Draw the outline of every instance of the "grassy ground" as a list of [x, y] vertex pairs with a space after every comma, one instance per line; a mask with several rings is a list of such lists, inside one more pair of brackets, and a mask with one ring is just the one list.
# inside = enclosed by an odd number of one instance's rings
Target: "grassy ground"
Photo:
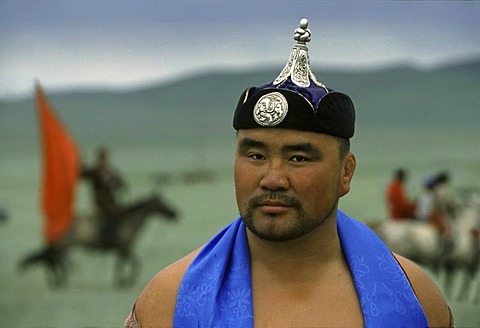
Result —
[[[69, 285], [65, 288], [52, 290], [47, 287], [43, 268], [36, 268], [21, 274], [17, 270], [16, 264], [23, 256], [41, 247], [42, 243], [39, 204], [40, 167], [38, 149], [7, 143], [1, 144], [0, 175], [0, 197], [7, 205], [10, 215], [8, 222], [0, 224], [0, 316], [3, 327], [120, 327], [139, 293], [152, 276], [161, 268], [184, 255], [208, 240], [213, 234], [237, 216], [232, 179], [233, 145], [229, 142], [203, 145], [204, 152], [189, 146], [163, 145], [165, 146], [125, 144], [111, 146], [114, 161], [131, 185], [125, 201], [150, 192], [154, 186], [153, 175], [161, 171], [173, 172], [178, 179], [180, 173], [195, 167], [208, 167], [216, 172], [215, 179], [209, 183], [187, 185], [181, 181], [159, 188], [165, 197], [180, 211], [180, 222], [169, 223], [156, 216], [148, 222], [136, 245], [135, 249], [142, 261], [141, 276], [132, 288], [121, 290], [114, 288], [112, 281], [115, 256], [75, 249], [71, 254], [72, 272]], [[422, 146], [414, 143], [423, 137], [405, 136], [402, 142], [395, 143], [396, 136], [374, 138], [366, 135], [354, 144], [359, 161], [352, 191], [341, 202], [341, 209], [363, 221], [384, 219], [383, 190], [392, 172], [399, 164], [406, 165], [411, 171], [411, 192], [416, 193], [419, 189], [419, 182], [427, 173], [441, 169], [455, 169], [454, 184], [471, 183], [478, 185], [478, 152], [472, 153], [478, 136], [473, 139], [468, 135], [461, 137], [453, 135], [450, 143], [445, 142], [435, 150], [435, 140], [421, 142], [430, 144], [430, 151], [424, 152], [425, 156], [417, 156]], [[457, 327], [480, 327], [480, 316], [477, 304], [448, 300], [455, 314]], [[78, 190], [77, 210], [89, 211], [89, 195], [86, 186], [81, 184]], [[84, 147], [84, 154], [89, 161], [93, 156], [93, 147]], [[370, 147], [371, 143], [380, 140], [386, 143], [380, 147]]]

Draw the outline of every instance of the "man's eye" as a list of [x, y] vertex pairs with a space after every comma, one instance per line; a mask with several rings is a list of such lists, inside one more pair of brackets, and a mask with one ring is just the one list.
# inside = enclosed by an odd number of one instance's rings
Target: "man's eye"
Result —
[[304, 162], [308, 160], [305, 156], [297, 155], [296, 156], [292, 156], [290, 160], [294, 162]]
[[251, 153], [248, 157], [255, 160], [262, 160], [266, 158], [263, 155], [256, 153], [252, 154]]

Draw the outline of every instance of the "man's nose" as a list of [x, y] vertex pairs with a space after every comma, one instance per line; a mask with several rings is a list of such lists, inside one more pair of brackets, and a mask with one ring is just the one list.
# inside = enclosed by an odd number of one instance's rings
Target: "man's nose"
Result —
[[289, 181], [287, 171], [287, 169], [284, 164], [279, 161], [272, 161], [266, 168], [263, 176], [260, 182], [260, 188], [272, 191], [279, 190], [285, 190], [289, 189]]

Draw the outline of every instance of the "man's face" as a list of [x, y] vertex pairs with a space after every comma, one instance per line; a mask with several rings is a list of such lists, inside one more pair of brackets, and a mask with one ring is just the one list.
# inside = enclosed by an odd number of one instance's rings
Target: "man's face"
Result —
[[240, 130], [237, 137], [235, 168], [235, 180], [237, 204], [241, 215], [247, 227], [261, 238], [274, 241], [283, 241], [292, 240], [307, 234], [322, 224], [326, 219], [335, 216], [338, 199], [349, 191], [350, 183], [355, 167], [355, 156], [350, 152], [342, 160], [339, 156], [339, 143], [334, 137], [319, 133], [273, 128], [254, 129]]

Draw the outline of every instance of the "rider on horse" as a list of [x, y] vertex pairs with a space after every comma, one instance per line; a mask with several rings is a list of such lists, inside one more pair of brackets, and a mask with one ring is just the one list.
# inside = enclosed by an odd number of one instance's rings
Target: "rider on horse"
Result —
[[418, 205], [416, 213], [417, 218], [420, 220], [431, 224], [437, 228], [443, 238], [448, 240], [451, 236], [451, 220], [455, 218], [456, 205], [449, 196], [447, 191], [449, 182], [449, 175], [443, 172], [435, 176], [426, 179], [424, 183], [424, 190], [418, 200]]
[[407, 179], [407, 172], [401, 168], [395, 171], [393, 179], [387, 188], [387, 196], [386, 194], [387, 207], [389, 212], [389, 216], [391, 219], [398, 220], [413, 219], [415, 211], [416, 205], [408, 196], [405, 189], [405, 183]]
[[118, 200], [118, 192], [125, 187], [125, 183], [118, 173], [112, 168], [109, 161], [108, 150], [102, 146], [97, 152], [97, 157], [95, 165], [89, 168], [83, 166], [81, 174], [82, 178], [88, 179], [91, 183], [93, 198], [96, 210], [96, 214], [100, 221], [100, 237], [103, 244], [108, 246], [114, 244], [116, 240], [116, 229], [118, 224], [118, 220], [121, 215], [121, 207]]

